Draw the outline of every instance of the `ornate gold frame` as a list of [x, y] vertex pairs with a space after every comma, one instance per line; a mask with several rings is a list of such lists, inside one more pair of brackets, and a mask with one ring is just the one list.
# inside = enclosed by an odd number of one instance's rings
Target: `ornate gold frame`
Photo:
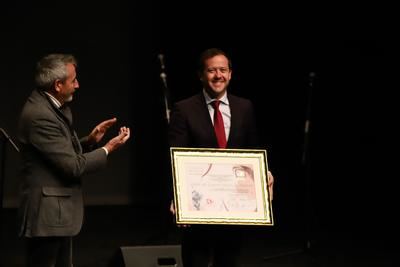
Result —
[[268, 175], [267, 154], [266, 150], [256, 149], [249, 150], [241, 149], [224, 149], [182, 148], [172, 147], [170, 150], [171, 156], [176, 224], [222, 224], [245, 225], [263, 225], [270, 226], [274, 225], [271, 199], [268, 190]]

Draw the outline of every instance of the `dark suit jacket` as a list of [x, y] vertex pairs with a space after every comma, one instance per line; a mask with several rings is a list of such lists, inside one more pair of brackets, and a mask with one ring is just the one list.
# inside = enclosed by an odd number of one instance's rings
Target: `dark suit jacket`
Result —
[[[234, 228], [230, 226], [210, 225], [194, 225], [188, 228], [183, 228], [184, 233], [182, 243], [182, 255], [185, 266], [201, 266], [195, 264], [200, 264], [205, 267], [209, 262], [208, 248], [213, 248], [214, 257], [218, 266], [235, 266], [236, 257], [240, 248], [240, 228]], [[198, 94], [175, 104], [171, 116], [169, 128], [169, 146], [174, 147], [217, 148], [217, 141], [212, 122], [203, 93]], [[227, 144], [227, 148], [258, 148], [258, 137], [252, 103], [248, 100], [229, 94], [228, 95], [229, 104], [231, 113], [231, 126]], [[173, 196], [172, 191], [169, 196]]]
[[[218, 148], [217, 141], [212, 122], [203, 93], [198, 94], [175, 104], [171, 116], [169, 128], [169, 145], [172, 147], [185, 147]], [[257, 148], [259, 144], [253, 108], [252, 104], [249, 100], [228, 94], [228, 98], [231, 112], [231, 126], [227, 144], [227, 148]]]
[[63, 114], [52, 102], [43, 91], [34, 90], [24, 106], [19, 120], [18, 139], [20, 143], [22, 160], [21, 195], [19, 211], [20, 234], [27, 237], [48, 236], [72, 236], [77, 234], [81, 228], [83, 217], [83, 203], [81, 185], [81, 177], [88, 173], [106, 165], [107, 157], [104, 150], [100, 148], [84, 154], [86, 138], [79, 140], [71, 125], [72, 116], [68, 107]]

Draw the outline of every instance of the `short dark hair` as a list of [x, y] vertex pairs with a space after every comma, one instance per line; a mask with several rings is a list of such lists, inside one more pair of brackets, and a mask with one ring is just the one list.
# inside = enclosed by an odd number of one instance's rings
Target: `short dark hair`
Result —
[[232, 69], [232, 65], [231, 60], [227, 53], [222, 50], [218, 48], [210, 48], [201, 53], [198, 64], [198, 73], [201, 74], [204, 70], [205, 65], [205, 61], [209, 59], [218, 55], [222, 55], [226, 57], [228, 59], [228, 63], [229, 69]]

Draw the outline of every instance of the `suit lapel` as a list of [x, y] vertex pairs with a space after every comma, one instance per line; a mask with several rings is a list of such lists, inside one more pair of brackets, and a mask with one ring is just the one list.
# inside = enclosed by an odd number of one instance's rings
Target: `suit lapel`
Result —
[[230, 97], [230, 96], [228, 93], [229, 106], [231, 114], [230, 130], [228, 139], [227, 140], [227, 148], [231, 147], [234, 142], [236, 133], [237, 133], [238, 129], [238, 117], [240, 114], [239, 109], [238, 111], [237, 103], [235, 103], [234, 98]]
[[209, 111], [208, 106], [202, 93], [201, 95], [199, 103], [200, 102], [201, 111], [205, 120], [207, 123], [207, 128], [211, 130], [211, 132], [214, 132], [214, 128], [210, 115]]
[[217, 138], [215, 136], [214, 130], [214, 126], [212, 122], [206, 101], [204, 97], [203, 93], [201, 93], [197, 95], [196, 103], [197, 107], [192, 110], [197, 113], [198, 113], [198, 119], [197, 123], [200, 125], [203, 125], [203, 129], [206, 134], [209, 135], [214, 136], [212, 137], [216, 140], [214, 141], [217, 142]]
[[68, 105], [64, 104], [60, 109], [58, 109], [63, 117], [65, 119], [69, 126], [72, 126], [72, 113], [70, 107]]
[[79, 139], [76, 133], [72, 127], [72, 113], [70, 107], [67, 105], [65, 105], [60, 108], [57, 107], [49, 98], [46, 94], [40, 91], [39, 92], [40, 96], [41, 95], [43, 101], [49, 105], [49, 109], [55, 112], [56, 116], [59, 117], [62, 122], [66, 125], [67, 129], [69, 129], [71, 136], [71, 141], [73, 145], [74, 149], [77, 153], [82, 153], [82, 148], [80, 144]]
[[39, 90], [37, 90], [37, 92], [40, 96], [40, 101], [45, 103], [48, 107], [48, 109], [52, 110], [66, 125], [69, 129], [71, 129], [72, 123], [72, 113], [69, 107], [64, 105], [61, 109], [57, 107], [43, 91]]
[[212, 122], [208, 108], [208, 106], [205, 100], [203, 93], [198, 94], [198, 100], [197, 102], [199, 106], [199, 108], [202, 120], [201, 125], [204, 125], [204, 130], [206, 135], [210, 136], [213, 141], [215, 147], [219, 146], [218, 145], [216, 136], [214, 130], [213, 122]]

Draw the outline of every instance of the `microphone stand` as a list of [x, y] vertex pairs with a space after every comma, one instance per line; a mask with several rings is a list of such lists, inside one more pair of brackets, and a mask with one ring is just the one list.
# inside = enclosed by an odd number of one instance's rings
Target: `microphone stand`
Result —
[[265, 260], [273, 259], [285, 256], [307, 252], [311, 251], [312, 242], [310, 237], [312, 229], [312, 224], [314, 215], [312, 211], [311, 191], [310, 154], [309, 148], [310, 140], [311, 113], [312, 100], [312, 96], [314, 84], [315, 76], [316, 76], [315, 72], [310, 72], [308, 76], [309, 80], [307, 91], [307, 98], [305, 119], [304, 128], [304, 133], [303, 148], [301, 162], [304, 170], [305, 192], [305, 224], [305, 240], [304, 247], [290, 250], [273, 255], [262, 258]]
[[[4, 129], [0, 128], [0, 133], [3, 138], [0, 137], [1, 141], [2, 141], [1, 146], [1, 150], [0, 175], [0, 210], [2, 210], [3, 206], [4, 185], [5, 169], [5, 162], [6, 156], [5, 158], [6, 150], [6, 142], [8, 141], [17, 152], [19, 152], [19, 148], [17, 146], [6, 132]], [[1, 217], [1, 211], [0, 213], [0, 219]]]
[[[166, 69], [164, 58], [164, 54], [160, 53], [159, 52], [158, 57], [160, 65], [160, 77], [163, 96], [165, 113], [166, 123], [166, 132], [167, 133], [170, 121], [170, 97], [169, 90], [167, 82], [167, 78]], [[164, 226], [160, 228], [160, 234], [162, 239], [168, 244], [169, 235], [170, 217], [169, 209], [165, 208], [162, 213], [162, 220], [166, 222], [162, 225]], [[168, 197], [169, 195], [167, 188], [171, 186], [164, 180], [162, 187], [164, 191], [161, 191], [163, 195], [167, 196], [165, 204], [168, 205], [170, 200]], [[170, 162], [169, 153], [165, 155], [165, 162]], [[168, 147], [167, 134], [164, 137], [166, 137], [165, 142], [165, 146]], [[162, 201], [164, 204], [164, 197], [162, 197]], [[169, 168], [170, 164], [167, 164], [167, 168]], [[164, 151], [170, 151], [169, 150]], [[168, 207], [170, 206], [165, 206]]]
[[[0, 234], [1, 232], [3, 227], [2, 222], [3, 224], [3, 200], [4, 190], [5, 170], [5, 162], [6, 156], [5, 158], [6, 152], [6, 142], [8, 141], [17, 152], [19, 152], [19, 148], [17, 146], [6, 132], [4, 129], [0, 128], [0, 138], [1, 144], [0, 142], [1, 147], [0, 154], [1, 158], [0, 165]], [[2, 237], [0, 240], [1, 241]]]
[[0, 131], [2, 134], [7, 140], [8, 141], [9, 141], [17, 152], [20, 152], [18, 147], [17, 146], [6, 132], [4, 129], [0, 128]]
[[314, 81], [316, 74], [313, 72], [309, 72], [309, 85], [308, 87], [306, 116], [304, 128], [304, 140], [303, 144], [302, 165], [304, 169], [305, 179], [305, 212], [306, 230], [305, 250], [308, 251], [310, 250], [312, 245], [311, 238], [311, 234], [314, 215], [312, 211], [311, 173], [310, 170], [310, 147], [309, 149], [310, 141], [310, 137], [311, 115], [312, 93], [314, 85]]
[[160, 73], [160, 77], [162, 82], [163, 90], [163, 94], [165, 110], [165, 114], [167, 122], [169, 125], [170, 117], [169, 96], [169, 92], [167, 84], [167, 75], [165, 71], [164, 56], [163, 54], [159, 54], [158, 56], [160, 63], [160, 69], [161, 69]]

